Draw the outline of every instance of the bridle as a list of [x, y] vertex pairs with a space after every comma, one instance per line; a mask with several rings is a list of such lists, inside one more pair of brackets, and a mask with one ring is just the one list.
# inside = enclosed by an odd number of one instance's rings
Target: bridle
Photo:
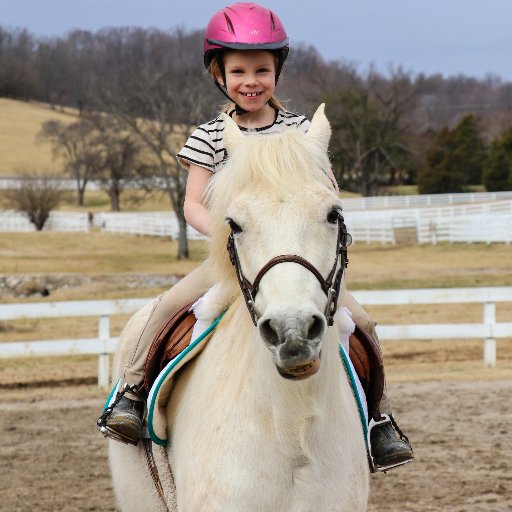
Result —
[[337, 222], [338, 226], [338, 233], [335, 260], [333, 266], [325, 280], [322, 275], [312, 263], [297, 255], [280, 255], [273, 258], [259, 271], [252, 284], [243, 274], [236, 247], [233, 230], [228, 237], [227, 249], [231, 262], [235, 268], [240, 287], [253, 322], [256, 327], [259, 317], [255, 309], [254, 301], [262, 278], [271, 268], [279, 264], [289, 262], [301, 265], [311, 272], [317, 279], [327, 297], [327, 304], [324, 312], [328, 325], [332, 327], [337, 306], [340, 288], [344, 270], [348, 265], [347, 248], [350, 244], [352, 239], [347, 230], [341, 210], [338, 210]]

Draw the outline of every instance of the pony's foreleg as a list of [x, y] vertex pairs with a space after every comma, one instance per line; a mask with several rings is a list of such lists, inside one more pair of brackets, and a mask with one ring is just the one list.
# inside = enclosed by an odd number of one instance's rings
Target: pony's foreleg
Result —
[[119, 509], [123, 512], [157, 512], [168, 511], [162, 505], [154, 488], [154, 485], [150, 476], [142, 448], [124, 444], [116, 441], [109, 441], [109, 457], [114, 491]]

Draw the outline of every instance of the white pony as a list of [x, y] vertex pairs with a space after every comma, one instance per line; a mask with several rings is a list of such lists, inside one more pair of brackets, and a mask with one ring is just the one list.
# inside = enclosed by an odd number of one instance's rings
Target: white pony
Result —
[[[339, 356], [339, 326], [329, 327], [325, 315], [327, 299], [316, 275], [302, 265], [288, 261], [272, 266], [261, 279], [254, 301], [256, 327], [253, 323], [225, 246], [231, 230], [243, 275], [251, 284], [265, 265], [278, 255], [299, 255], [313, 265], [325, 278], [331, 270], [337, 251], [338, 229], [335, 214], [342, 206], [325, 172], [330, 164], [326, 153], [331, 128], [320, 106], [307, 134], [292, 130], [271, 136], [243, 135], [235, 123], [226, 117], [225, 143], [230, 160], [213, 178], [208, 196], [214, 228], [209, 253], [211, 267], [224, 297], [235, 298], [199, 358], [182, 369], [168, 405], [167, 426], [170, 441], [165, 450], [176, 488], [166, 506], [179, 512], [313, 512], [330, 511], [358, 512], [367, 510], [369, 478], [367, 455], [361, 422], [352, 390]], [[110, 440], [110, 457], [115, 491], [122, 511], [160, 510], [139, 449]], [[137, 335], [150, 310], [146, 308], [135, 315], [125, 329], [120, 341]]]

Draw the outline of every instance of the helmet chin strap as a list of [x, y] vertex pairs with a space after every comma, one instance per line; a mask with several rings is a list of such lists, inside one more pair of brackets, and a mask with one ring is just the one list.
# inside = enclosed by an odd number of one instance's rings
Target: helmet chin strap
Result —
[[[235, 102], [234, 102], [232, 98], [228, 95], [226, 87], [216, 80], [215, 79], [215, 84], [217, 87], [222, 93], [226, 98], [235, 104], [235, 108], [233, 112], [234, 112], [239, 116], [240, 116], [249, 112], [242, 108]], [[231, 117], [231, 112], [230, 114]]]

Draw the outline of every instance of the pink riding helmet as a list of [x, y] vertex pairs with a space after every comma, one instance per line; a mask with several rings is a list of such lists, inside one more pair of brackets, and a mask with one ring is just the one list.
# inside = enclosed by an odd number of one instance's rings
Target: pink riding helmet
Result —
[[278, 51], [280, 64], [276, 73], [277, 78], [288, 52], [289, 41], [284, 27], [277, 15], [269, 9], [254, 3], [238, 2], [222, 9], [213, 15], [205, 30], [204, 43], [204, 63], [207, 68], [216, 52], [229, 49], [242, 50], [263, 50]]

